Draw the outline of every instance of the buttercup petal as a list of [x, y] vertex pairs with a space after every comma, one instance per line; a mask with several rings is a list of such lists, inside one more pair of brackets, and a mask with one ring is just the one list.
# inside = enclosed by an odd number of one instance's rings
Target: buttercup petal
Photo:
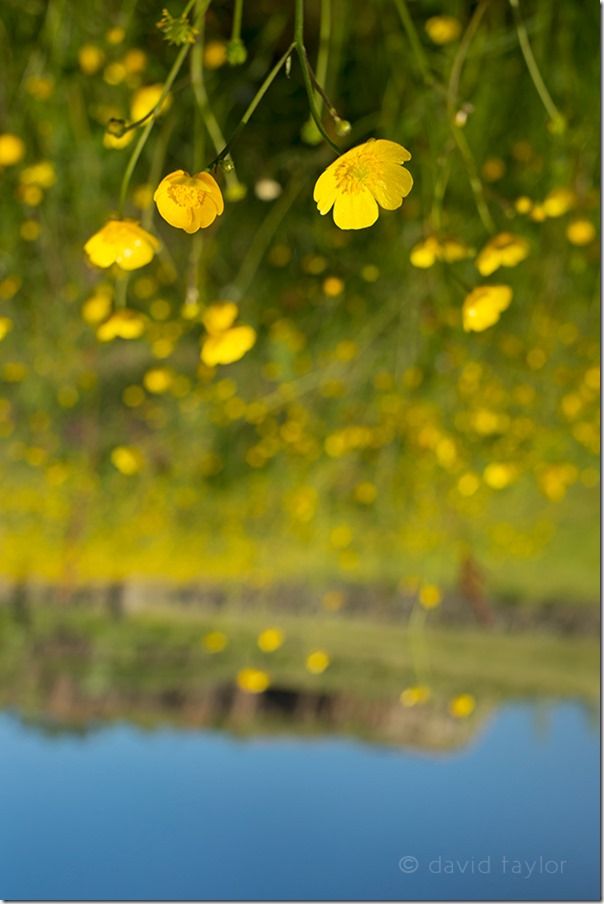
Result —
[[372, 225], [378, 219], [379, 209], [376, 201], [372, 194], [365, 188], [361, 188], [356, 193], [340, 194], [335, 199], [333, 214], [335, 224], [342, 229], [361, 229]]

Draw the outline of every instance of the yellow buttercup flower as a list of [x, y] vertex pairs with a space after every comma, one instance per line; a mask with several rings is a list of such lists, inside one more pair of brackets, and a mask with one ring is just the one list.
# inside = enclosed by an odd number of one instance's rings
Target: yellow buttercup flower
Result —
[[313, 196], [322, 215], [326, 214], [333, 208], [333, 220], [340, 229], [361, 229], [371, 226], [379, 217], [379, 206], [387, 210], [394, 210], [400, 207], [413, 186], [412, 176], [402, 165], [411, 158], [411, 154], [397, 142], [381, 139], [368, 141], [344, 153], [325, 170], [316, 182]]
[[111, 451], [111, 461], [115, 468], [123, 474], [127, 476], [131, 476], [139, 472], [144, 464], [144, 457], [139, 449], [133, 446], [118, 446]]
[[182, 170], [178, 170], [164, 177], [154, 194], [154, 200], [161, 215], [170, 225], [182, 229], [188, 233], [195, 233], [201, 228], [207, 228], [224, 211], [224, 203], [220, 189], [215, 179], [208, 172], [201, 172], [192, 176]]
[[589, 220], [581, 219], [577, 219], [568, 224], [566, 235], [568, 239], [573, 245], [580, 246], [586, 245], [592, 242], [596, 236], [596, 231], [594, 226]]
[[211, 367], [233, 363], [241, 358], [256, 342], [256, 331], [248, 325], [232, 326], [238, 314], [238, 306], [232, 302], [224, 302], [209, 307], [203, 313], [202, 320], [209, 334], [203, 341], [201, 352], [201, 359], [207, 366]]
[[[155, 85], [144, 86], [138, 89], [133, 96], [131, 103], [131, 116], [133, 121], [139, 121], [152, 112], [158, 103], [165, 87], [161, 84], [153, 84]], [[157, 115], [166, 112], [171, 103], [171, 96], [168, 94], [162, 103]]]
[[260, 633], [257, 639], [257, 643], [260, 650], [267, 653], [274, 652], [282, 646], [284, 639], [284, 634], [279, 628], [267, 628]]
[[465, 331], [473, 331], [480, 332], [495, 324], [499, 319], [501, 313], [510, 305], [512, 298], [512, 291], [509, 286], [501, 285], [494, 286], [480, 286], [471, 291], [464, 301], [463, 310], [463, 326]]
[[542, 206], [545, 216], [552, 218], [563, 216], [566, 213], [573, 207], [576, 201], [576, 195], [572, 190], [564, 187], [559, 187], [551, 190], [544, 200]]
[[152, 235], [137, 224], [134, 220], [129, 219], [119, 220], [110, 220], [86, 242], [84, 248], [91, 262], [98, 267], [106, 268], [115, 263], [125, 270], [133, 270], [144, 266], [151, 261], [155, 253], [159, 248], [159, 241]]
[[431, 267], [438, 260], [448, 263], [454, 263], [472, 256], [473, 250], [460, 240], [453, 238], [438, 239], [434, 236], [430, 236], [413, 247], [410, 252], [410, 261], [413, 266], [423, 269]]
[[98, 47], [92, 44], [84, 44], [78, 52], [78, 62], [83, 73], [87, 75], [93, 75], [99, 70], [103, 63], [105, 58], [104, 52]]
[[476, 701], [473, 695], [467, 693], [456, 696], [449, 704], [449, 713], [455, 718], [467, 718], [474, 712], [476, 705]]
[[46, 189], [50, 188], [56, 182], [56, 175], [54, 165], [49, 161], [41, 161], [38, 163], [25, 168], [20, 173], [19, 179], [22, 185], [27, 186], [35, 186]]
[[308, 654], [305, 665], [307, 670], [312, 674], [321, 674], [330, 666], [330, 658], [328, 653], [324, 650], [315, 650]]
[[434, 16], [427, 20], [424, 27], [426, 32], [431, 40], [438, 45], [444, 45], [457, 40], [461, 33], [461, 23], [456, 18], [449, 16]]
[[131, 340], [139, 338], [143, 333], [145, 329], [145, 320], [143, 316], [137, 312], [127, 309], [122, 309], [114, 313], [103, 323], [97, 329], [97, 338], [101, 341], [111, 341], [116, 338]]
[[22, 139], [18, 136], [11, 133], [0, 134], [0, 166], [10, 166], [19, 163], [25, 154], [25, 145]]
[[239, 689], [247, 693], [256, 694], [262, 693], [270, 686], [270, 678], [268, 674], [262, 670], [251, 668], [247, 668], [239, 671], [237, 675], [237, 684]]
[[491, 239], [479, 254], [476, 260], [476, 266], [482, 276], [488, 276], [502, 266], [511, 267], [515, 266], [528, 256], [530, 246], [527, 240], [522, 237], [508, 233], [500, 233]]

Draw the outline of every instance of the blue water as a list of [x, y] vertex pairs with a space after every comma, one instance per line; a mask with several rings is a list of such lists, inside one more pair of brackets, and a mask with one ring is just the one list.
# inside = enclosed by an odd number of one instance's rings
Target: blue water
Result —
[[84, 737], [44, 735], [7, 715], [0, 717], [1, 776], [0, 781], [0, 898], [53, 899], [430, 899], [593, 900], [599, 898], [599, 737], [579, 705], [552, 706], [543, 725], [539, 710], [528, 705], [507, 707], [495, 715], [477, 738], [463, 751], [438, 755], [379, 748], [348, 740], [238, 740], [217, 733], [168, 730], [149, 732], [123, 726], [106, 728]]

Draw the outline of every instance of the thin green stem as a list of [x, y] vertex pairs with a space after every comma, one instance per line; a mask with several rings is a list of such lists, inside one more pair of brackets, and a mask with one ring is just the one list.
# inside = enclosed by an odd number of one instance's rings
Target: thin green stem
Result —
[[340, 150], [327, 133], [322, 123], [320, 114], [316, 105], [311, 71], [304, 43], [304, 0], [295, 0], [294, 43], [301, 67], [311, 115], [320, 133], [331, 148], [340, 154]]
[[548, 90], [542, 77], [531, 47], [526, 28], [520, 12], [519, 0], [510, 0], [518, 39], [523, 56], [535, 88], [549, 116], [554, 123], [564, 123], [564, 119], [557, 108]]
[[430, 70], [427, 57], [418, 35], [407, 5], [406, 0], [393, 0], [398, 13], [421, 74], [426, 84], [431, 87], [434, 83], [435, 79]]
[[228, 155], [235, 140], [248, 122], [262, 99], [295, 47], [295, 43], [292, 43], [271, 70], [266, 77], [235, 128], [228, 141], [217, 155], [208, 165], [205, 169], [210, 169], [216, 166]]
[[[332, 8], [332, 0], [321, 0], [319, 35], [319, 47], [316, 65], [316, 78], [315, 83], [324, 101], [330, 106], [325, 94], [324, 89], [326, 85], [331, 30]], [[332, 117], [334, 113], [330, 110]]]
[[[121, 186], [119, 200], [119, 216], [123, 217], [126, 199], [130, 181], [138, 160], [155, 122], [156, 114], [154, 114], [149, 121], [142, 132], [133, 150], [124, 173]], [[192, 46], [188, 44], [182, 46], [176, 58], [165, 82], [155, 110], [160, 108], [168, 94], [176, 77], [186, 58]], [[187, 5], [187, 11], [191, 8], [192, 2]]]
[[241, 32], [243, 8], [243, 0], [235, 0], [231, 38], [232, 43], [241, 39]]

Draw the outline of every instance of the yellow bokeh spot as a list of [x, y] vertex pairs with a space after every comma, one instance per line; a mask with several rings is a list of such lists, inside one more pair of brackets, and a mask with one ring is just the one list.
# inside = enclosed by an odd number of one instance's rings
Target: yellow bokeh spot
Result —
[[516, 476], [516, 468], [510, 464], [504, 463], [494, 463], [489, 464], [484, 470], [483, 475], [484, 482], [493, 489], [499, 490], [503, 489], [512, 483]]
[[589, 220], [582, 219], [578, 219], [569, 223], [566, 230], [566, 235], [570, 243], [577, 246], [583, 246], [591, 243], [596, 238], [596, 230], [594, 226]]
[[93, 44], [85, 44], [78, 50], [78, 61], [82, 72], [86, 75], [94, 75], [102, 66], [105, 59], [105, 55], [102, 49]]
[[449, 713], [455, 718], [467, 718], [473, 713], [476, 707], [476, 701], [473, 695], [466, 693], [457, 696], [450, 701], [449, 706]]
[[375, 500], [377, 496], [377, 490], [376, 485], [368, 481], [364, 481], [358, 484], [357, 484], [354, 490], [354, 498], [359, 502], [366, 505], [372, 504]]
[[461, 33], [462, 27], [459, 20], [451, 16], [442, 15], [429, 18], [425, 24], [425, 31], [432, 42], [440, 46], [456, 41], [459, 37]]
[[284, 633], [278, 628], [271, 627], [264, 630], [258, 635], [257, 644], [260, 650], [266, 653], [270, 653], [275, 651], [281, 647], [284, 641]]
[[30, 219], [23, 222], [20, 229], [20, 234], [23, 239], [27, 241], [34, 241], [39, 237], [41, 229], [40, 228], [40, 224], [35, 220]]
[[499, 285], [495, 286], [480, 286], [471, 291], [464, 301], [463, 308], [463, 326], [465, 331], [481, 332], [498, 322], [502, 312], [507, 309], [512, 299], [512, 291], [509, 286]]
[[25, 145], [22, 139], [17, 135], [10, 133], [2, 133], [0, 136], [0, 166], [10, 166], [15, 165], [21, 161], [25, 153]]
[[[130, 109], [132, 121], [138, 121], [142, 119], [152, 112], [158, 103], [163, 92], [163, 84], [153, 84], [155, 85], [144, 86], [138, 89], [133, 96]], [[155, 115], [159, 115], [166, 112], [169, 108], [171, 104], [171, 96], [168, 94], [162, 103], [160, 108]]]
[[494, 182], [500, 180], [505, 174], [506, 169], [505, 162], [500, 158], [494, 157], [486, 160], [482, 167], [482, 174], [485, 180], [489, 182]]
[[305, 667], [312, 674], [321, 674], [330, 666], [330, 658], [328, 653], [322, 649], [318, 649], [309, 653], [306, 658]]
[[212, 40], [207, 42], [204, 48], [203, 61], [205, 67], [209, 70], [214, 70], [223, 66], [227, 60], [227, 47], [224, 41]]
[[337, 297], [343, 293], [345, 286], [343, 280], [338, 277], [330, 276], [324, 280], [322, 288], [325, 295], [329, 297]]
[[554, 218], [562, 216], [570, 210], [574, 205], [576, 201], [576, 194], [571, 190], [564, 187], [560, 187], [554, 189], [547, 195], [542, 204], [543, 211], [546, 217]]
[[425, 685], [415, 685], [404, 689], [400, 695], [400, 702], [404, 707], [409, 708], [425, 703], [430, 699], [431, 693], [429, 688]]
[[238, 672], [236, 681], [239, 689], [246, 693], [255, 694], [260, 694], [267, 690], [270, 684], [270, 676], [265, 671], [253, 668], [245, 668]]
[[462, 496], [469, 497], [475, 494], [478, 490], [480, 486], [480, 481], [477, 475], [469, 472], [460, 477], [457, 484], [458, 491]]
[[228, 646], [228, 637], [224, 632], [216, 630], [204, 634], [201, 639], [201, 645], [206, 652], [213, 654], [221, 652]]
[[427, 609], [437, 608], [442, 603], [442, 593], [438, 586], [433, 584], [425, 584], [421, 586], [419, 593], [419, 601], [422, 606]]
[[0, 342], [5, 338], [12, 328], [12, 320], [7, 317], [0, 317]]
[[117, 470], [124, 475], [131, 476], [139, 472], [144, 464], [144, 457], [139, 449], [133, 446], [118, 446], [111, 451], [111, 459], [112, 463]]
[[173, 376], [172, 372], [165, 368], [155, 368], [146, 372], [143, 379], [143, 384], [148, 391], [155, 394], [161, 394], [167, 391], [170, 387], [173, 380]]
[[522, 237], [508, 233], [500, 233], [492, 238], [481, 251], [476, 259], [476, 267], [483, 276], [489, 276], [501, 266], [514, 267], [528, 256], [529, 250], [529, 242]]
[[98, 324], [107, 318], [110, 313], [112, 305], [112, 299], [109, 291], [101, 291], [99, 290], [85, 301], [82, 306], [82, 317], [84, 321], [90, 324]]
[[146, 325], [144, 317], [137, 312], [127, 309], [118, 310], [99, 326], [97, 330], [97, 338], [101, 341], [111, 341], [116, 338], [131, 340], [139, 338], [143, 334]]

